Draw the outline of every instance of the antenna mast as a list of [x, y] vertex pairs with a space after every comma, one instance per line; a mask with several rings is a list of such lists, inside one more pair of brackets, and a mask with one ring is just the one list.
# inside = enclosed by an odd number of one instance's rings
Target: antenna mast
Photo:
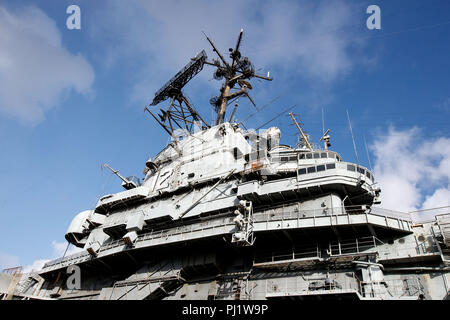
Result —
[[[220, 96], [214, 97], [209, 101], [214, 107], [217, 114], [216, 125], [220, 124], [224, 122], [226, 110], [229, 103], [235, 99], [243, 95], [247, 97], [256, 109], [256, 104], [247, 92], [252, 89], [252, 86], [248, 80], [254, 77], [271, 81], [269, 74], [266, 77], [255, 74], [255, 70], [249, 59], [246, 57], [241, 58], [241, 54], [239, 50], [242, 41], [243, 29], [241, 29], [235, 48], [229, 48], [230, 55], [229, 55], [232, 60], [230, 65], [216, 47], [212, 40], [203, 32], [206, 38], [219, 58], [220, 59], [209, 62], [205, 61], [205, 64], [211, 65], [217, 68], [214, 74], [214, 78], [217, 80], [225, 79], [224, 83], [220, 91], [221, 92]], [[238, 90], [232, 91], [237, 84], [241, 88]]]
[[352, 138], [354, 149], [355, 154], [357, 163], [359, 166], [359, 161], [356, 145], [353, 133], [350, 119], [348, 110], [346, 110], [347, 114], [348, 121], [349, 125], [350, 131]]
[[322, 106], [322, 131], [323, 135], [325, 135], [325, 131], [324, 127], [325, 129], [324, 122], [324, 111]]
[[331, 145], [330, 141], [330, 137], [328, 134], [330, 131], [330, 129], [326, 129], [328, 130], [325, 132], [324, 119], [324, 111], [322, 106], [322, 124], [323, 134], [319, 141], [322, 141], [323, 139], [324, 145], [324, 150], [328, 150], [328, 146], [329, 148]]
[[309, 139], [306, 134], [305, 134], [295, 118], [294, 114], [291, 111], [289, 114], [297, 128], [301, 135], [302, 139], [302, 144], [306, 146], [310, 151], [312, 151], [314, 150], [310, 143], [309, 144]]
[[365, 135], [363, 135], [363, 138], [365, 147], [368, 160], [371, 172], [372, 170], [373, 172], [372, 168], [371, 161], [369, 153], [366, 142]]

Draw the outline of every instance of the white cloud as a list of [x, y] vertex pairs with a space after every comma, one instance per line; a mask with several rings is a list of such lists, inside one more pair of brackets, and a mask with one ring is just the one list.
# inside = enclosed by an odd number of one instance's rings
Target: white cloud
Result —
[[[45, 264], [49, 261], [63, 256], [68, 244], [67, 242], [62, 242], [52, 241], [53, 252], [52, 257], [51, 259], [41, 259], [35, 260], [32, 264], [28, 265], [23, 268], [23, 272], [27, 273], [33, 271], [38, 271], [42, 269]], [[66, 256], [80, 252], [83, 249], [71, 245], [67, 251]]]
[[16, 267], [19, 265], [19, 258], [16, 256], [11, 255], [3, 253], [0, 253], [0, 271], [2, 271], [4, 269]]
[[23, 273], [37, 272], [38, 271], [42, 269], [46, 262], [47, 263], [51, 259], [39, 259], [37, 260], [36, 260], [30, 265], [24, 267], [23, 269]]
[[[196, 53], [205, 48], [211, 58], [216, 58], [200, 31], [205, 31], [214, 41], [223, 54], [228, 54], [228, 48], [234, 46], [239, 31], [241, 27], [245, 30], [242, 48], [243, 55], [249, 54], [255, 66], [266, 71], [270, 68], [277, 68], [280, 72], [273, 74], [277, 79], [284, 78], [288, 80], [294, 75], [327, 84], [350, 71], [355, 64], [361, 62], [354, 49], [360, 46], [360, 42], [352, 40], [357, 28], [348, 28], [360, 19], [362, 12], [356, 10], [346, 2], [330, 1], [270, 1], [260, 2], [255, 0], [218, 2], [201, 0], [187, 2], [173, 1], [118, 1], [101, 12], [103, 21], [100, 26], [94, 26], [93, 36], [98, 39], [107, 31], [114, 34], [114, 57], [110, 54], [106, 59], [109, 66], [114, 59], [118, 62], [123, 61], [123, 56], [138, 57], [139, 63], [136, 67], [134, 95], [134, 99], [146, 101], [167, 80], [168, 74], [172, 75]], [[210, 80], [213, 70], [199, 75], [204, 80]], [[128, 23], [115, 24], [116, 21], [127, 21]]]
[[[382, 191], [381, 199], [383, 208], [408, 212], [450, 205], [450, 138], [443, 137], [435, 139], [426, 139], [421, 134], [421, 130], [415, 127], [407, 130], [400, 130], [390, 127], [386, 133], [379, 135], [372, 148], [375, 158], [374, 175], [381, 185]], [[442, 211], [425, 211], [416, 214], [419, 218], [430, 217]]]
[[[52, 245], [54, 250], [53, 252], [53, 256], [57, 258], [63, 256], [68, 244], [67, 242], [62, 242], [52, 241]], [[66, 256], [69, 255], [82, 251], [82, 249], [71, 245], [67, 251]]]
[[[435, 190], [433, 194], [427, 197], [423, 204], [423, 208], [434, 208], [446, 206], [450, 206], [450, 191], [449, 189], [442, 188], [440, 189]], [[450, 211], [448, 208], [446, 211]]]
[[5, 114], [24, 123], [34, 125], [43, 120], [46, 111], [58, 104], [65, 93], [71, 89], [83, 94], [88, 93], [94, 80], [94, 71], [88, 62], [80, 55], [74, 55], [62, 46], [60, 33], [54, 21], [39, 9], [35, 7], [24, 7], [16, 12], [11, 12], [0, 6], [0, 112]]

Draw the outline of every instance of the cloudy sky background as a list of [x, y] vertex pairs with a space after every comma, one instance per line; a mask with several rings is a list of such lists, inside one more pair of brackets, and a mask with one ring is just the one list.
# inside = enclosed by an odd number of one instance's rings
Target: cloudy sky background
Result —
[[[106, 161], [125, 175], [142, 175], [145, 160], [160, 151], [168, 141], [167, 135], [143, 110], [158, 89], [198, 52], [205, 48], [210, 59], [214, 56], [201, 31], [206, 32], [224, 53], [234, 45], [240, 29], [245, 29], [242, 51], [264, 75], [268, 70], [274, 78], [274, 82], [254, 81], [253, 97], [259, 107], [281, 95], [275, 102], [247, 122], [245, 126], [257, 128], [291, 105], [317, 144], [322, 132], [322, 108], [325, 113], [325, 127], [331, 129], [332, 149], [338, 151], [346, 161], [356, 161], [346, 118], [346, 109], [350, 114], [361, 164], [370, 167], [364, 145], [366, 139], [375, 176], [382, 189], [382, 208], [407, 212], [450, 205], [450, 139], [449, 135], [450, 93], [450, 4], [447, 0], [387, 1], [163, 1], [22, 1], [0, 1], [0, 217], [1, 221], [0, 268], [22, 265], [28, 270], [39, 267], [45, 260], [61, 256], [66, 248], [64, 233], [74, 215], [95, 205], [100, 195], [120, 191], [120, 182], [99, 167]], [[185, 93], [204, 117], [211, 120], [215, 115], [208, 102], [221, 84], [212, 79], [213, 70], [205, 66], [205, 70], [185, 87]], [[267, 125], [282, 127], [282, 143], [295, 144], [296, 131], [284, 114]], [[382, 30], [366, 29], [366, 8], [373, 3], [381, 7]], [[81, 7], [81, 30], [68, 30], [66, 8], [73, 3]], [[248, 103], [241, 100], [237, 119], [243, 119], [255, 109]], [[425, 211], [420, 217], [437, 212]]]

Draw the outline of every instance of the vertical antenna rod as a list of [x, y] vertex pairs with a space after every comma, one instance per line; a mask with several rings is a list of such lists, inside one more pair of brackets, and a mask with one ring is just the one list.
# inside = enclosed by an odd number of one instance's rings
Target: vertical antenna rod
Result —
[[371, 161], [367, 146], [366, 142], [365, 135], [363, 136], [364, 142], [365, 147], [368, 160], [369, 164], [370, 170], [373, 171], [372, 168]]
[[346, 110], [347, 114], [348, 121], [349, 125], [350, 131], [352, 138], [354, 149], [355, 154], [357, 163], [359, 166], [359, 160], [356, 146], [354, 137], [353, 133], [350, 119], [348, 110]]
[[322, 133], [324, 136], [325, 130], [324, 127], [325, 129], [324, 122], [324, 110], [322, 106], [322, 126], [323, 132]]

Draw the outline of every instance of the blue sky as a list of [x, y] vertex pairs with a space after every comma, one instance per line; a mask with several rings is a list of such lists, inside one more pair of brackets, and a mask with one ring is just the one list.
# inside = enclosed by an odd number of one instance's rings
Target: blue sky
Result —
[[[450, 143], [449, 133], [450, 97], [450, 4], [447, 0], [385, 1], [247, 1], [163, 1], [0, 1], [0, 217], [0, 268], [19, 264], [27, 267], [37, 260], [58, 257], [64, 249], [64, 233], [74, 215], [83, 210], [92, 208], [101, 194], [121, 191], [120, 181], [99, 167], [106, 162], [126, 175], [142, 175], [145, 161], [163, 148], [168, 140], [167, 135], [143, 110], [158, 89], [198, 52], [205, 48], [210, 59], [214, 56], [201, 32], [205, 30], [223, 52], [232, 47], [241, 28], [245, 29], [242, 50], [264, 74], [269, 70], [274, 82], [254, 81], [253, 97], [259, 107], [283, 93], [280, 98], [245, 124], [256, 129], [288, 106], [295, 105], [294, 111], [317, 143], [322, 133], [321, 112], [325, 110], [325, 127], [331, 129], [332, 149], [340, 152], [345, 161], [356, 161], [345, 113], [349, 109], [361, 164], [368, 166], [363, 137], [367, 142], [375, 174], [383, 189], [383, 207], [403, 211], [449, 205]], [[201, 114], [210, 121], [214, 115], [208, 102], [217, 92], [220, 83], [211, 79], [213, 70], [205, 66], [204, 71], [187, 85], [184, 91]], [[282, 143], [295, 144], [295, 130], [288, 117], [283, 115], [267, 125], [282, 127]], [[81, 30], [68, 30], [66, 8], [73, 3], [81, 7]], [[381, 30], [368, 30], [366, 9], [371, 3], [381, 7]], [[242, 119], [255, 109], [242, 100], [237, 117]]]

